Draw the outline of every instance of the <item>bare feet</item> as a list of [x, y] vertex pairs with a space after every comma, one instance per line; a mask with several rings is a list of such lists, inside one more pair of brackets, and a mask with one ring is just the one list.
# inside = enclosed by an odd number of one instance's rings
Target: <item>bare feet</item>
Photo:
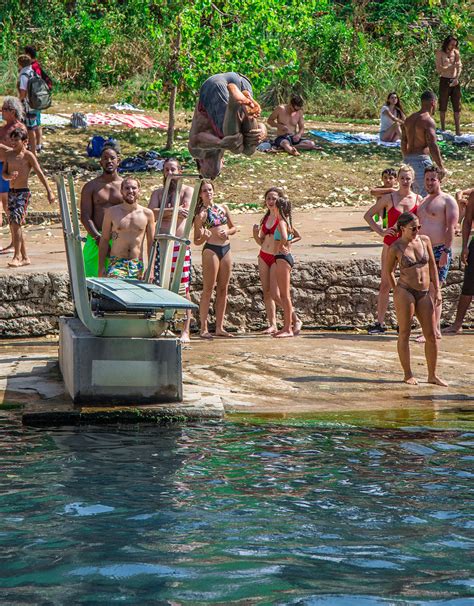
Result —
[[428, 383], [440, 386], [447, 387], [448, 385], [448, 383], [447, 383], [438, 377], [439, 376], [434, 375], [433, 377], [428, 377]]
[[259, 104], [254, 101], [248, 91], [241, 91], [235, 84], [231, 83], [227, 85], [230, 96], [235, 103], [242, 105], [247, 107], [247, 113], [249, 116], [256, 117], [260, 115], [261, 111]]
[[273, 337], [276, 338], [287, 338], [295, 336], [292, 330], [288, 331], [280, 330], [273, 334]]
[[189, 333], [187, 331], [183, 331], [181, 334], [180, 339], [179, 339], [182, 344], [188, 344], [191, 342]]
[[261, 334], [265, 334], [272, 335], [277, 332], [277, 327], [275, 326], [271, 326], [261, 332]]
[[[424, 335], [419, 335], [415, 340], [416, 342], [422, 344], [426, 343], [426, 339], [425, 339]], [[442, 338], [440, 333], [435, 333], [437, 334], [435, 336], [437, 340], [440, 340]]]
[[298, 336], [300, 334], [302, 327], [303, 324], [301, 320], [298, 319], [294, 324], [293, 330], [293, 334], [294, 336]]
[[417, 380], [414, 376], [409, 376], [411, 377], [406, 377], [404, 378], [404, 382], [409, 385], [418, 385], [418, 381]]
[[224, 330], [221, 330], [217, 331], [216, 329], [215, 334], [216, 337], [225, 338], [234, 338], [234, 335]]
[[299, 156], [300, 154], [296, 148], [292, 147], [288, 150], [288, 154], [289, 154], [293, 156]]
[[456, 324], [454, 324], [442, 330], [442, 334], [450, 335], [453, 336], [462, 333], [462, 326], [457, 327]]
[[7, 265], [10, 267], [19, 267], [22, 265], [22, 261], [21, 259], [17, 257], [12, 257], [14, 258], [10, 261], [9, 261]]
[[26, 266], [31, 264], [31, 260], [27, 257], [21, 260], [21, 266]]
[[213, 338], [213, 336], [207, 331], [205, 331], [200, 333], [200, 338], [203, 339], [208, 340], [212, 340]]
[[259, 117], [261, 113], [261, 108], [259, 104], [253, 99], [250, 93], [250, 91], [246, 90], [242, 91], [242, 93], [244, 96], [251, 100], [253, 107], [249, 107], [247, 111], [248, 115], [255, 118]]

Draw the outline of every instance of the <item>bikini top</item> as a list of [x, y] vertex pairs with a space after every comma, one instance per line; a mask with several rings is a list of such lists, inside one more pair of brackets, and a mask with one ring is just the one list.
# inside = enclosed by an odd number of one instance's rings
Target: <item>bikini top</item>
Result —
[[217, 205], [213, 205], [207, 208], [207, 217], [204, 226], [207, 230], [215, 227], [226, 225], [228, 221], [226, 211], [221, 207]]
[[428, 263], [429, 259], [426, 248], [425, 243], [421, 239], [423, 249], [423, 253], [422, 257], [418, 260], [416, 258], [414, 259], [404, 254], [402, 254], [399, 265], [401, 269], [412, 268], [417, 266], [422, 267]]
[[[387, 213], [387, 227], [393, 227], [397, 224], [398, 219], [404, 211], [401, 211], [395, 208], [393, 200], [393, 194], [390, 194], [391, 198], [392, 204]], [[393, 236], [388, 235], [384, 237], [383, 242], [389, 246], [394, 242], [400, 237], [399, 235]], [[417, 196], [415, 204], [408, 212], [416, 215], [418, 208], [419, 196]]]
[[[276, 241], [280, 241], [281, 239], [281, 234], [278, 228], [276, 228], [273, 235], [274, 235], [274, 240]], [[287, 238], [288, 242], [292, 240], [293, 238], [293, 234], [289, 233], [288, 234]]]
[[274, 235], [279, 223], [279, 220], [277, 219], [271, 228], [267, 228], [266, 221], [266, 219], [263, 223], [261, 228], [264, 235], [265, 236], [268, 234]]

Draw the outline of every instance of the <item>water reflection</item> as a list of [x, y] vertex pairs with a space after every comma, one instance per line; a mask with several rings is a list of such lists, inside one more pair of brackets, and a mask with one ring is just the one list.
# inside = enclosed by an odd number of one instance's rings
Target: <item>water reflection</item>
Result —
[[65, 430], [46, 433], [22, 428], [10, 417], [4, 421], [1, 436], [0, 556], [2, 560], [0, 587], [6, 603], [173, 604], [343, 604], [358, 605], [424, 603], [460, 604], [472, 595], [472, 508], [470, 504], [474, 434], [465, 429], [435, 430], [424, 427], [390, 428], [288, 426], [284, 424], [210, 424], [198, 427]]

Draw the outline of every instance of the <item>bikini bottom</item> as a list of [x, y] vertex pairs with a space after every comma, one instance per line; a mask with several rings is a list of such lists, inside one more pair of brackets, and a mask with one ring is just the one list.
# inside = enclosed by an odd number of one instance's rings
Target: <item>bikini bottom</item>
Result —
[[259, 254], [258, 256], [266, 263], [268, 267], [271, 267], [275, 262], [275, 255], [260, 250]]
[[415, 301], [415, 303], [419, 302], [419, 301], [429, 294], [429, 290], [422, 290], [414, 289], [406, 285], [399, 283], [398, 282], [398, 286], [404, 289], [408, 292], [414, 297]]
[[279, 254], [275, 255], [275, 261], [280, 259], [286, 261], [289, 265], [291, 269], [293, 267], [295, 262], [293, 256], [290, 254]]
[[230, 244], [224, 245], [215, 245], [207, 243], [206, 243], [203, 248], [203, 252], [205, 250], [209, 250], [215, 253], [219, 259], [220, 260], [222, 260], [225, 255], [230, 251]]

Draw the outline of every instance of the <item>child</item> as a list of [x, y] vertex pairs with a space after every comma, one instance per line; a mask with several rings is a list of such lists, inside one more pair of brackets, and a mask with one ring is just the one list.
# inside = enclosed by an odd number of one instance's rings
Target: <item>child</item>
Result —
[[9, 222], [11, 226], [14, 254], [13, 259], [7, 264], [11, 267], [30, 265], [30, 260], [27, 255], [24, 235], [21, 226], [24, 224], [31, 195], [28, 185], [28, 181], [31, 170], [35, 172], [46, 190], [50, 205], [55, 201], [54, 195], [35, 156], [26, 149], [28, 138], [27, 132], [20, 126], [11, 131], [10, 138], [12, 149], [6, 152], [2, 173], [2, 178], [10, 182], [10, 188], [8, 195]]
[[[383, 170], [381, 177], [382, 177], [383, 187], [377, 186], [370, 190], [371, 195], [375, 196], [377, 202], [379, 198], [383, 195], [392, 193], [398, 190], [397, 173], [395, 169], [391, 168], [387, 168]], [[382, 219], [382, 224], [383, 228], [387, 228], [387, 218], [386, 211], [384, 208], [384, 213]], [[377, 223], [381, 218], [376, 214], [374, 218]]]

